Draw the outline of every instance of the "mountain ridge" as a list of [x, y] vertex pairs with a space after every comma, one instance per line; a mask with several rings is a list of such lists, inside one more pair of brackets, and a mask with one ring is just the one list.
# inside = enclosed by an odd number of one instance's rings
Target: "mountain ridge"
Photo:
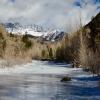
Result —
[[50, 31], [49, 30], [45, 31], [41, 26], [35, 25], [28, 25], [24, 26], [18, 23], [8, 23], [4, 24], [5, 27], [7, 32], [9, 33], [21, 35], [25, 35], [26, 34], [34, 37], [41, 38], [43, 39], [41, 40], [48, 41], [53, 41], [51, 42], [62, 39], [64, 36], [65, 34], [66, 33], [57, 29]]

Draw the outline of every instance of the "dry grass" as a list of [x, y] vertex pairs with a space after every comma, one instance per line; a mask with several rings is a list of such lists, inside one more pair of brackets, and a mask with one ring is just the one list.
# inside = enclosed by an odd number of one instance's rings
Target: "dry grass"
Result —
[[71, 62], [79, 62], [77, 61], [78, 59], [78, 55], [80, 44], [79, 32], [77, 32], [73, 33], [67, 34], [66, 38], [65, 36], [64, 38], [60, 43], [60, 47], [59, 45], [56, 52], [56, 56], [58, 60], [61, 60], [66, 61], [70, 63]]

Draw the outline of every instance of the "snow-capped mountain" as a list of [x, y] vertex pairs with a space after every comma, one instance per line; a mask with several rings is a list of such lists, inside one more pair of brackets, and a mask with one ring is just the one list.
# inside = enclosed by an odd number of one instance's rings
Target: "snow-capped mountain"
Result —
[[59, 30], [48, 31], [44, 31], [42, 27], [37, 25], [29, 25], [25, 26], [27, 25], [22, 25], [18, 23], [8, 23], [4, 24], [7, 31], [9, 33], [21, 35], [25, 35], [26, 34], [37, 37], [41, 37], [43, 39], [41, 40], [50, 41], [55, 41], [61, 39], [62, 39], [65, 34], [65, 32], [62, 32]]
[[44, 39], [48, 41], [55, 41], [63, 38], [65, 34], [66, 33], [59, 31], [61, 30], [52, 30], [54, 31], [47, 32], [47, 34], [43, 36], [43, 40]]
[[44, 34], [43, 29], [41, 26], [33, 25], [29, 25], [25, 26], [27, 25], [22, 25], [18, 23], [7, 23], [6, 22], [5, 27], [8, 33], [16, 34], [21, 35], [29, 34], [30, 35], [38, 37], [42, 36]]

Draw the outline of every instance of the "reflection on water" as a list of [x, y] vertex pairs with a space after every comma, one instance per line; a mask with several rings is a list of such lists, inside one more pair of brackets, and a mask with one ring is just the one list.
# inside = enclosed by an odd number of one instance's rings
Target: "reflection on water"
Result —
[[89, 83], [87, 80], [77, 79], [73, 79], [73, 81], [65, 83], [61, 83], [59, 80], [62, 78], [56, 75], [15, 75], [17, 76], [11, 75], [1, 75], [0, 78], [0, 100], [100, 100], [100, 87], [98, 87], [97, 82], [96, 80], [91, 82], [91, 80], [89, 80]]

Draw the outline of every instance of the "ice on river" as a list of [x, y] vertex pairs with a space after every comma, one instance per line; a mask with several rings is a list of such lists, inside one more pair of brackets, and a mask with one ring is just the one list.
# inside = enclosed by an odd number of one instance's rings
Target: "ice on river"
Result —
[[[83, 72], [81, 68], [72, 68], [70, 64], [62, 63], [57, 63], [45, 61], [35, 61], [35, 60], [31, 62], [33, 63], [29, 63], [25, 65], [20, 65], [22, 66], [17, 65], [13, 67], [9, 68], [0, 68], [0, 100], [100, 100], [100, 77], [92, 77], [90, 73], [84, 72]], [[66, 75], [68, 75], [72, 77], [72, 81], [68, 82], [60, 82], [61, 78]]]

